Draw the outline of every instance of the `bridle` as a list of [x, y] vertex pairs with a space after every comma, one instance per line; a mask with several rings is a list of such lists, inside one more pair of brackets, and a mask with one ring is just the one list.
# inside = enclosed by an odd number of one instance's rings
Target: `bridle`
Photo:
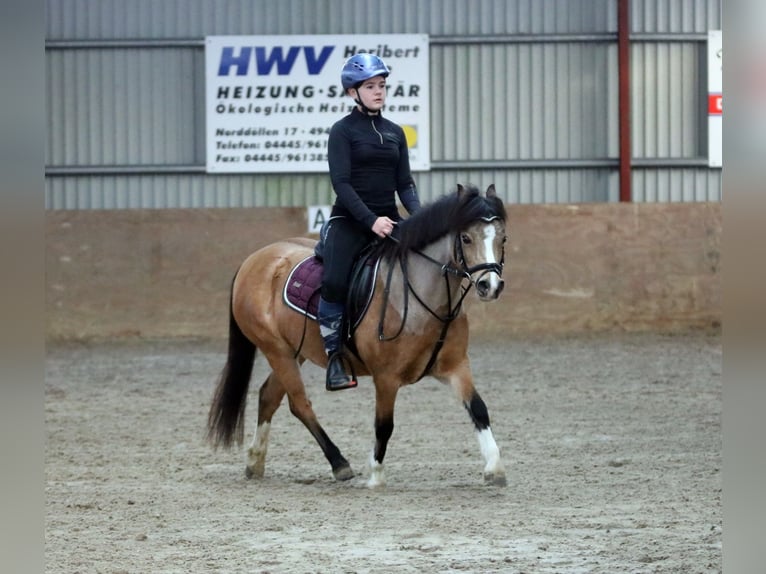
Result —
[[[378, 341], [390, 341], [396, 339], [403, 331], [408, 312], [408, 294], [411, 293], [420, 304], [424, 308], [434, 317], [442, 323], [442, 330], [434, 348], [428, 363], [417, 381], [427, 374], [433, 366], [445, 340], [447, 332], [451, 323], [459, 314], [464, 300], [471, 288], [488, 273], [497, 273], [501, 278], [504, 266], [505, 250], [504, 244], [500, 262], [486, 262], [469, 267], [466, 262], [461, 239], [461, 233], [457, 232], [454, 237], [452, 259], [445, 264], [419, 250], [413, 249], [412, 252], [440, 268], [441, 275], [445, 280], [445, 287], [447, 294], [447, 304], [448, 312], [444, 315], [440, 315], [430, 307], [418, 294], [414, 289], [409, 279], [407, 264], [407, 253], [401, 253], [398, 257], [399, 266], [402, 272], [403, 280], [406, 287], [404, 291], [404, 309], [402, 315], [402, 320], [398, 330], [393, 336], [388, 337], [384, 335], [383, 329], [390, 291], [390, 287], [395, 266], [393, 262], [389, 267], [384, 292], [384, 298], [378, 328]], [[462, 292], [453, 306], [449, 275], [460, 278]], [[498, 216], [480, 218], [489, 224]], [[482, 270], [477, 279], [472, 279], [472, 275]], [[386, 237], [398, 243], [397, 238], [390, 235]], [[468, 280], [468, 286], [463, 285], [464, 280]]]
[[[501, 258], [500, 262], [487, 262], [468, 267], [465, 260], [461, 238], [461, 234], [457, 233], [455, 236], [453, 251], [453, 257], [460, 266], [460, 271], [468, 278], [472, 285], [480, 281], [483, 276], [488, 273], [493, 272], [502, 277], [504, 265], [505, 249], [503, 245]], [[485, 222], [490, 223], [499, 217], [493, 216], [487, 217], [480, 218]], [[481, 270], [485, 271], [475, 280], [471, 280], [470, 276]]]

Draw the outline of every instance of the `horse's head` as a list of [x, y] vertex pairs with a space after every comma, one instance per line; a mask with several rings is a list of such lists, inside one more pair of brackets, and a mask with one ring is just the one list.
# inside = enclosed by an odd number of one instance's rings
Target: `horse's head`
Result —
[[[458, 185], [456, 192], [449, 193], [421, 209], [399, 224], [399, 237], [395, 241], [382, 244], [390, 257], [399, 257], [411, 251], [418, 253], [427, 260], [440, 266], [442, 273], [448, 273], [461, 279], [468, 279], [475, 286], [479, 298], [486, 301], [496, 299], [504, 289], [502, 274], [504, 262], [504, 245], [506, 241], [506, 214], [503, 202], [496, 194], [494, 185], [490, 185], [483, 195], [475, 185]], [[433, 251], [429, 254], [424, 252], [430, 246], [437, 244], [450, 252], [450, 260], [446, 262], [442, 259], [443, 255]]]
[[469, 211], [472, 215], [467, 225], [455, 235], [455, 263], [460, 270], [469, 276], [471, 281], [476, 287], [477, 294], [482, 301], [497, 300], [504, 287], [502, 276], [504, 261], [506, 236], [506, 213], [502, 202], [496, 195], [494, 183], [486, 189], [486, 197], [482, 197], [475, 188], [471, 187], [467, 189], [458, 183], [457, 193], [463, 208]]

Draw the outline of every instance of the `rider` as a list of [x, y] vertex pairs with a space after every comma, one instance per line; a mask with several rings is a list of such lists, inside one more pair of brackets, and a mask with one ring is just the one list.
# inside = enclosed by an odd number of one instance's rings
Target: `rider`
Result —
[[358, 382], [348, 377], [344, 369], [340, 349], [341, 326], [352, 265], [360, 251], [377, 237], [387, 237], [401, 218], [395, 200], [395, 191], [409, 215], [421, 207], [410, 168], [407, 144], [403, 128], [383, 117], [381, 111], [386, 99], [386, 79], [391, 71], [380, 58], [367, 52], [350, 56], [343, 66], [341, 80], [345, 92], [356, 104], [352, 111], [332, 126], [328, 141], [328, 161], [331, 181], [336, 197], [327, 226], [323, 232], [323, 250], [324, 270], [318, 312], [318, 320], [328, 358], [326, 388], [331, 391], [354, 387]]

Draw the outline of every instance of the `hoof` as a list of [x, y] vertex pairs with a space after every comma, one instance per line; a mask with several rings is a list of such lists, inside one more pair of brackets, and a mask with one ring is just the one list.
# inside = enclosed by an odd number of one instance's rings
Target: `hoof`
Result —
[[385, 489], [386, 485], [385, 480], [376, 479], [371, 477], [366, 483], [366, 487], [371, 490], [381, 490]]
[[346, 481], [354, 478], [355, 474], [350, 466], [343, 466], [333, 470], [334, 478], [338, 481]]
[[264, 465], [257, 465], [254, 468], [246, 465], [245, 471], [245, 475], [247, 479], [258, 479], [263, 478], [264, 474]]
[[497, 472], [493, 473], [484, 473], [484, 481], [486, 485], [493, 486], [498, 486], [503, 487], [507, 486], [507, 481], [505, 473]]

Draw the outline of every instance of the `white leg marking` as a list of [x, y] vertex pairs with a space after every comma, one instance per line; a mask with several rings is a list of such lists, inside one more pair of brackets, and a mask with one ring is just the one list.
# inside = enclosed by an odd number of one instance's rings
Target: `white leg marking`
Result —
[[377, 462], [374, 457], [374, 448], [370, 456], [370, 477], [366, 485], [370, 488], [377, 488], [385, 486], [386, 482], [383, 464]]
[[268, 443], [270, 430], [270, 423], [266, 422], [258, 425], [252, 443], [247, 452], [247, 466], [248, 474], [258, 478], [263, 477], [265, 468], [265, 460], [268, 447]]
[[477, 436], [482, 455], [486, 463], [484, 472], [485, 476], [499, 474], [504, 474], [503, 466], [500, 460], [500, 456], [499, 449], [496, 443], [490, 428], [489, 427], [478, 432]]

